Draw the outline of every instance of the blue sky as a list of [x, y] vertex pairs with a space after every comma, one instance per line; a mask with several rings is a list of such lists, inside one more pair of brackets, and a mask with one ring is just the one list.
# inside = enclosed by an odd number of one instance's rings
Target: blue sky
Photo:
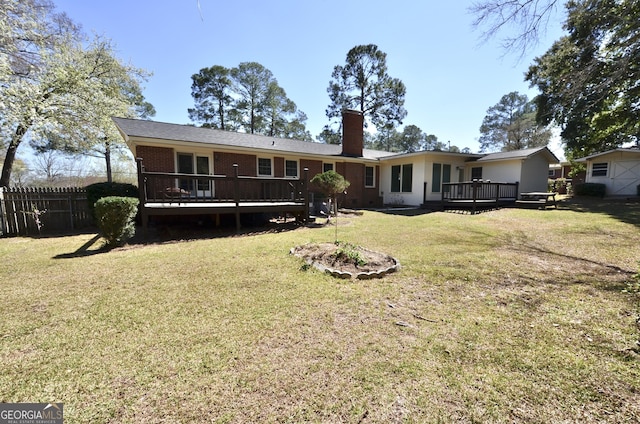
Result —
[[[192, 0], [91, 0], [54, 0], [58, 10], [65, 12], [88, 33], [96, 33], [114, 41], [119, 59], [153, 73], [144, 90], [145, 97], [155, 106], [157, 113], [153, 120], [175, 123], [189, 123], [187, 109], [193, 106], [190, 77], [202, 68], [217, 65], [233, 67], [244, 61], [256, 61], [270, 70], [289, 96], [308, 117], [307, 128], [315, 138], [328, 121], [324, 112], [329, 103], [327, 88], [334, 65], [344, 65], [347, 52], [358, 44], [376, 44], [387, 56], [388, 73], [393, 77], [401, 79], [407, 88], [405, 107], [409, 114], [403, 123], [416, 125], [429, 134], [435, 134], [439, 140], [478, 152], [479, 128], [488, 108], [497, 103], [504, 94], [515, 91], [534, 97], [536, 91], [529, 88], [523, 76], [534, 57], [541, 55], [562, 34], [558, 17], [538, 46], [522, 59], [514, 55], [505, 57], [497, 39], [484, 44], [480, 42], [481, 33], [472, 28], [473, 17], [468, 11], [471, 1], [452, 0], [447, 2], [359, 0], [246, 0], [242, 1], [202, 0]], [[553, 151], [559, 156], [563, 153], [556, 146]]]

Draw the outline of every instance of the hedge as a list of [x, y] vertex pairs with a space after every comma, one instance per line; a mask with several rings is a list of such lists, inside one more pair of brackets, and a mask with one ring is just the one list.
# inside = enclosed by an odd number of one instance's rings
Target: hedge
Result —
[[94, 219], [96, 216], [94, 212], [95, 204], [99, 199], [110, 196], [139, 198], [139, 191], [137, 186], [127, 183], [105, 182], [91, 184], [86, 187], [87, 193], [87, 200], [89, 205], [89, 209]]
[[606, 185], [599, 183], [584, 183], [577, 185], [574, 189], [574, 194], [580, 196], [588, 196], [599, 197], [603, 198], [606, 193]]

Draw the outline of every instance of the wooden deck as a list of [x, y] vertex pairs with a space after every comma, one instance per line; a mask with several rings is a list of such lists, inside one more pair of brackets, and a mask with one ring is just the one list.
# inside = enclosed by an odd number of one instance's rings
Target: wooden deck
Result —
[[307, 185], [308, 169], [304, 169], [302, 178], [270, 178], [239, 176], [238, 166], [234, 164], [234, 172], [233, 176], [150, 172], [145, 171], [141, 158], [137, 159], [138, 169], [138, 185], [140, 189], [140, 209], [144, 234], [146, 238], [150, 216], [185, 215], [215, 215], [218, 220], [220, 215], [231, 214], [235, 215], [236, 229], [241, 230], [240, 214], [268, 213], [277, 214], [288, 213], [294, 215], [298, 221], [306, 221], [309, 216], [309, 199]]
[[473, 214], [483, 210], [506, 206], [514, 204], [517, 199], [519, 183], [489, 182], [491, 181], [473, 180], [475, 181], [452, 183], [442, 183], [442, 190], [441, 205], [444, 210], [459, 210], [468, 211]]

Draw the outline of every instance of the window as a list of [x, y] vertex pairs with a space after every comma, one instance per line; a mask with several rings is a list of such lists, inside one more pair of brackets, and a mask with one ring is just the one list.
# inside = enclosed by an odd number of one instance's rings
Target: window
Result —
[[441, 186], [441, 169], [442, 165], [438, 163], [434, 163], [433, 165], [432, 172], [432, 192], [436, 193], [440, 192]]
[[607, 176], [608, 167], [608, 163], [594, 163], [592, 166], [592, 174], [591, 172], [592, 177], [603, 176]]
[[323, 163], [323, 172], [326, 172], [330, 170], [334, 170], [334, 168], [333, 163]]
[[451, 183], [451, 164], [442, 164], [434, 163], [432, 171], [432, 193], [439, 193], [441, 190], [441, 185], [444, 183]]
[[375, 187], [375, 168], [372, 166], [365, 166], [365, 187]]
[[392, 180], [391, 183], [391, 192], [412, 192], [412, 164], [406, 164], [404, 165], [396, 165], [392, 166], [391, 173]]
[[272, 176], [272, 162], [270, 158], [258, 158], [258, 176]]
[[399, 165], [393, 165], [391, 171], [391, 192], [400, 192], [401, 182], [401, 178], [400, 174], [401, 170], [401, 166]]
[[298, 176], [298, 162], [294, 160], [286, 160], [285, 163], [285, 175], [286, 177], [297, 178]]
[[[193, 154], [181, 153], [177, 153], [177, 167], [178, 173], [185, 174], [193, 174], [194, 172]], [[178, 181], [178, 186], [182, 189], [188, 191], [193, 191], [193, 180], [189, 178], [180, 178]]]
[[411, 192], [412, 190], [412, 164], [406, 164], [402, 166], [402, 192]]
[[482, 178], [482, 167], [473, 167], [471, 170], [471, 179], [474, 180], [481, 180]]

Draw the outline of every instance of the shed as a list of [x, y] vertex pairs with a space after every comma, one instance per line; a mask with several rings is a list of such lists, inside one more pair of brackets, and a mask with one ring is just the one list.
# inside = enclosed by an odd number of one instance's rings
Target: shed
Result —
[[620, 148], [592, 155], [579, 159], [578, 162], [582, 162], [586, 164], [586, 183], [600, 183], [606, 185], [606, 196], [634, 196], [638, 194], [638, 187], [640, 184], [640, 148], [636, 147], [630, 148]]

